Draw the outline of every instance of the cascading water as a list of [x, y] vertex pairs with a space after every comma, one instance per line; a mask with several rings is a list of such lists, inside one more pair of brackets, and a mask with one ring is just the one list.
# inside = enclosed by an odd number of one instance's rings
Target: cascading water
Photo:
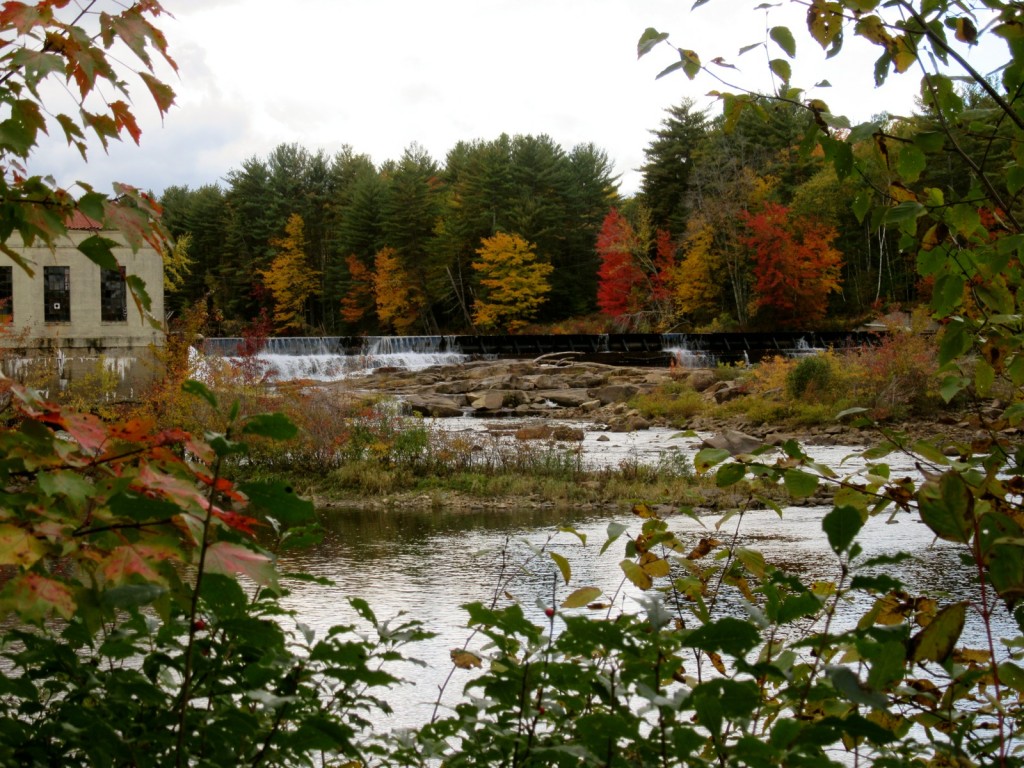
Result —
[[685, 334], [662, 334], [662, 346], [664, 351], [671, 356], [671, 365], [679, 368], [692, 369], [710, 367], [714, 367], [717, 362], [715, 356], [700, 349], [700, 343]]
[[203, 350], [206, 355], [218, 356], [269, 378], [283, 381], [302, 379], [321, 381], [335, 381], [367, 373], [379, 368], [388, 367], [417, 370], [436, 365], [460, 363], [467, 359], [450, 337], [434, 336], [410, 337], [364, 337], [358, 350], [347, 348], [344, 337], [278, 337], [266, 339], [252, 355], [244, 354], [245, 340], [238, 338], [206, 339]]

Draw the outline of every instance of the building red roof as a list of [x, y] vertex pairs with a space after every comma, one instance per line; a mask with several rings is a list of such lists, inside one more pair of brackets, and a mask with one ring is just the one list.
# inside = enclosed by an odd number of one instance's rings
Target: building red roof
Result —
[[102, 225], [97, 221], [86, 215], [79, 210], [75, 210], [66, 222], [66, 225], [69, 230], [98, 230], [102, 229]]

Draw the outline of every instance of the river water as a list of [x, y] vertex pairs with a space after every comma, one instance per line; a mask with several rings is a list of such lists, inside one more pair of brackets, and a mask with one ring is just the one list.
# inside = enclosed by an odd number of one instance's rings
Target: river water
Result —
[[[405, 509], [332, 511], [325, 521], [325, 536], [321, 546], [283, 561], [283, 570], [299, 569], [332, 580], [333, 586], [299, 583], [287, 600], [307, 625], [322, 635], [329, 626], [354, 620], [347, 597], [365, 598], [381, 620], [403, 612], [422, 621], [437, 637], [414, 648], [411, 653], [426, 664], [401, 670], [411, 681], [388, 697], [397, 711], [381, 728], [413, 726], [429, 718], [440, 688], [451, 669], [449, 650], [462, 646], [471, 635], [462, 605], [474, 601], [507, 603], [507, 593], [516, 598], [534, 623], [545, 625], [544, 609], [563, 600], [574, 588], [598, 586], [617, 610], [636, 611], [645, 596], [623, 578], [619, 565], [627, 537], [639, 533], [641, 522], [627, 507], [615, 513], [577, 513], [534, 508], [514, 511], [417, 510]], [[669, 520], [686, 548], [695, 545], [703, 535], [761, 551], [769, 563], [801, 575], [806, 581], [838, 579], [839, 565], [820, 528], [827, 507], [789, 507], [781, 513], [756, 508], [722, 523], [720, 514], [694, 519], [680, 513]], [[866, 557], [909, 550], [916, 557], [898, 566], [911, 592], [946, 595], [944, 602], [978, 597], [970, 571], [961, 564], [957, 546], [936, 540], [927, 527], [906, 513], [870, 519], [859, 538]], [[664, 431], [618, 438], [617, 451], [654, 461], [659, 453], [650, 446], [667, 446], [690, 459], [700, 441]], [[812, 448], [816, 459], [843, 468], [844, 474], [863, 466], [853, 447]], [[982, 648], [981, 624], [972, 611], [962, 644]], [[470, 674], [459, 670], [444, 693], [444, 702], [454, 704]], [[842, 604], [839, 618], [851, 623], [869, 607], [866, 600]], [[564, 556], [572, 568], [572, 582], [566, 587], [548, 550]], [[610, 525], [626, 525], [628, 532], [600, 555]], [[915, 471], [910, 457], [895, 463], [894, 477]], [[997, 631], [1015, 634], [1010, 616], [998, 614]], [[585, 442], [589, 462], [609, 445]], [[558, 529], [571, 526], [580, 536]]]

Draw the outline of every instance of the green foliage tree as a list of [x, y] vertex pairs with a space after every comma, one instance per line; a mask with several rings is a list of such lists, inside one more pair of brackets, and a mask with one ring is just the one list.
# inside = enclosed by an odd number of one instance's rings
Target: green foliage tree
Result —
[[695, 154], [711, 126], [706, 114], [698, 108], [692, 99], [685, 99], [681, 104], [669, 108], [660, 128], [653, 131], [654, 138], [645, 150], [645, 163], [642, 167], [641, 196], [650, 208], [656, 226], [680, 235], [685, 230], [689, 212], [690, 176], [694, 166]]
[[[883, 432], [883, 445], [866, 455], [876, 461], [894, 450], [912, 451], [921, 458], [922, 478], [891, 481], [887, 467], [868, 484], [840, 484], [822, 528], [853, 590], [870, 585], [855, 570], [871, 563], [854, 539], [865, 520], [892, 505], [912, 513], [942, 540], [955, 543], [976, 572], [969, 601], [947, 600], [915, 630], [909, 613], [891, 614], [893, 584], [873, 582], [880, 596], [873, 611], [859, 621], [854, 644], [827, 640], [830, 619], [821, 638], [835, 664], [815, 683], [821, 664], [815, 661], [801, 696], [777, 699], [792, 716], [786, 743], [793, 744], [829, 722], [848, 743], [884, 743], [902, 766], [919, 761], [1005, 766], [1020, 764], [1016, 749], [1021, 732], [1017, 654], [1003, 655], [991, 630], [996, 598], [1015, 616], [1017, 628], [1024, 632], [1024, 552], [1020, 538], [1022, 511], [1019, 489], [1024, 471], [1024, 450], [1000, 434], [1005, 426], [1016, 429], [1024, 418], [1024, 338], [1020, 333], [1022, 227], [1014, 202], [1024, 183], [1020, 168], [1024, 124], [1018, 100], [1024, 80], [1024, 11], [1018, 3], [993, 0], [977, 5], [939, 0], [885, 2], [810, 2], [806, 19], [810, 38], [834, 57], [845, 57], [844, 44], [851, 32], [879, 48], [873, 75], [880, 86], [891, 76], [919, 72], [922, 97], [932, 119], [903, 121], [893, 126], [880, 119], [854, 126], [790, 81], [798, 40], [789, 27], [771, 25], [764, 46], [779, 87], [772, 99], [805, 110], [808, 121], [802, 144], [818, 147], [841, 181], [857, 171], [868, 182], [851, 204], [854, 213], [876, 231], [884, 227], [899, 231], [898, 249], [916, 259], [919, 276], [932, 284], [930, 310], [942, 326], [939, 361], [945, 374], [942, 397], [971, 405], [981, 429], [974, 443], [943, 452], [941, 438], [914, 442], [896, 432]], [[815, 490], [822, 473], [786, 463], [769, 470], [794, 493], [802, 495]], [[959, 645], [968, 608], [980, 615], [986, 638], [968, 663]], [[967, 52], [975, 45], [1005, 51], [998, 77], [991, 80], [973, 66]], [[743, 459], [717, 468], [718, 485], [731, 485], [750, 472], [763, 481], [765, 465]], [[764, 101], [747, 92], [720, 93], [727, 124]], [[677, 59], [665, 69], [697, 78], [705, 68], [702, 56], [693, 49], [676, 47]], [[993, 709], [982, 711], [960, 696], [981, 675], [993, 686]], [[719, 763], [754, 760], [742, 737], [726, 743], [713, 734]], [[991, 108], [968, 113], [955, 79], [967, 80], [990, 100]], [[809, 713], [807, 707], [819, 694], [849, 703], [842, 714]], [[956, 182], [934, 186], [925, 170], [950, 163], [962, 170]], [[865, 140], [872, 141], [886, 174], [872, 174], [857, 149]], [[923, 710], [903, 705], [900, 691], [933, 686]], [[666, 41], [669, 36], [649, 28], [639, 40], [640, 56]], [[727, 454], [711, 451], [697, 456], [698, 469], [715, 468]], [[759, 756], [770, 763], [781, 762], [771, 755], [779, 719]], [[928, 729], [919, 742], [904, 736], [911, 721]], [[871, 735], [857, 725], [863, 711], [881, 730]], [[960, 126], [968, 124], [977, 142], [961, 141]], [[917, 674], [920, 666], [939, 674], [925, 684]], [[798, 446], [785, 448], [790, 459], [806, 461]], [[701, 715], [722, 723], [723, 709]], [[985, 158], [1001, 154], [1006, 161], [992, 166]], [[1019, 647], [1020, 634], [1006, 640], [1009, 647]], [[855, 648], [856, 668], [843, 650]], [[714, 57], [711, 67], [729, 63]], [[745, 705], [732, 711], [742, 719]], [[890, 636], [883, 627], [899, 628]]]
[[513, 333], [522, 329], [544, 303], [551, 289], [547, 279], [554, 269], [551, 265], [538, 259], [535, 246], [518, 235], [499, 233], [489, 238], [485, 238], [477, 251], [479, 258], [472, 266], [480, 275], [481, 292], [474, 302], [474, 321], [483, 329], [496, 329]]

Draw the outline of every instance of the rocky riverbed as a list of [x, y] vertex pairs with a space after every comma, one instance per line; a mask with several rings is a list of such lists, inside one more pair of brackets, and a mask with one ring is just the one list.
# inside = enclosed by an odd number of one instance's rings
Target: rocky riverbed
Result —
[[[536, 437], [549, 439], [557, 421], [585, 422], [609, 432], [632, 432], [658, 425], [627, 404], [637, 394], [650, 392], [668, 383], [684, 380], [711, 404], [721, 404], [743, 396], [744, 390], [739, 382], [720, 379], [713, 370], [623, 367], [574, 360], [569, 354], [528, 360], [478, 361], [413, 370], [381, 367], [369, 375], [334, 385], [366, 393], [379, 393], [398, 397], [406, 411], [432, 418], [467, 417], [513, 420], [529, 425], [549, 425], [537, 428]], [[762, 443], [777, 444], [793, 435], [810, 444], [861, 445], [878, 439], [877, 432], [866, 432], [850, 424], [830, 423], [796, 430], [753, 424], [741, 416], [696, 415], [684, 428], [711, 433], [741, 432]], [[971, 439], [974, 426], [970, 419], [946, 415], [931, 423], [892, 424], [895, 429], [921, 436], [944, 435], [952, 439]]]

